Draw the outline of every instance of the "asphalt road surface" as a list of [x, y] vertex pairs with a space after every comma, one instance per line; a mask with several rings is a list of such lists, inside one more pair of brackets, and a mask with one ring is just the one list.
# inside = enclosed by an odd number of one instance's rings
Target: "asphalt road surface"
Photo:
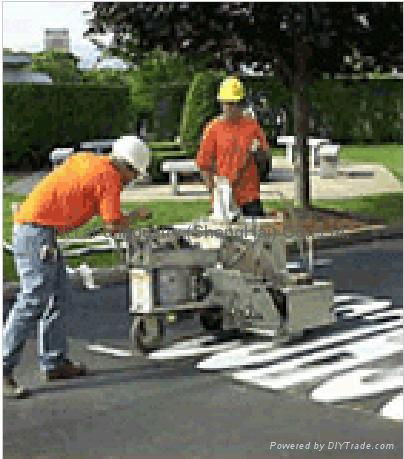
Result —
[[[296, 389], [275, 391], [235, 381], [227, 371], [206, 372], [195, 367], [197, 363], [210, 355], [162, 360], [152, 360], [138, 354], [127, 357], [119, 357], [88, 351], [88, 344], [101, 344], [114, 349], [128, 349], [128, 322], [126, 290], [122, 285], [95, 291], [74, 291], [68, 313], [68, 331], [70, 338], [71, 357], [88, 363], [93, 374], [77, 380], [48, 383], [41, 382], [38, 375], [35, 338], [29, 339], [21, 364], [15, 372], [20, 381], [34, 390], [33, 396], [26, 400], [4, 402], [4, 458], [188, 458], [298, 458], [302, 457], [363, 458], [402, 458], [402, 423], [381, 417], [378, 413], [382, 405], [399, 392], [393, 392], [354, 403], [318, 403], [309, 398], [309, 386], [300, 386]], [[323, 275], [333, 275], [337, 293], [357, 293], [371, 297], [390, 298], [395, 307], [402, 305], [402, 245], [400, 239], [325, 251], [318, 256], [333, 259], [332, 267], [320, 269]], [[177, 325], [168, 336], [167, 342], [182, 335], [198, 335], [201, 331], [196, 321], [190, 320]], [[357, 450], [363, 444], [369, 444], [371, 449]]]

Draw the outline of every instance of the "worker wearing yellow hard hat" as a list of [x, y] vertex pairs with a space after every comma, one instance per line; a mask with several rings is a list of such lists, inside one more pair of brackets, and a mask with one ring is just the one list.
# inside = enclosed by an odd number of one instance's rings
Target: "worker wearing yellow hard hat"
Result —
[[229, 77], [222, 81], [220, 86], [217, 99], [221, 102], [238, 102], [242, 101], [245, 97], [245, 90], [243, 85], [239, 79], [235, 77]]
[[245, 94], [245, 87], [237, 77], [231, 76], [224, 79], [220, 85], [217, 98], [222, 108], [222, 115], [215, 118], [206, 125], [197, 155], [196, 162], [202, 173], [203, 178], [208, 189], [212, 192], [213, 188], [214, 176], [227, 177], [231, 184], [235, 201], [244, 216], [263, 216], [262, 204], [260, 200], [260, 184], [258, 167], [262, 166], [268, 156], [269, 147], [264, 132], [256, 120], [243, 114]]

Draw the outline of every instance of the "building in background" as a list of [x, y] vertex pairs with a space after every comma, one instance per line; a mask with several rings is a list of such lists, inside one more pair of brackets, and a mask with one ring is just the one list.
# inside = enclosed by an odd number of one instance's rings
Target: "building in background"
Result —
[[28, 69], [32, 61], [30, 56], [23, 54], [3, 54], [3, 83], [27, 83], [50, 84], [53, 82], [50, 76], [44, 73], [37, 72], [33, 72]]
[[62, 28], [58, 29], [54, 29], [46, 28], [44, 34], [44, 47], [45, 51], [53, 51], [70, 52], [70, 46], [69, 29]]

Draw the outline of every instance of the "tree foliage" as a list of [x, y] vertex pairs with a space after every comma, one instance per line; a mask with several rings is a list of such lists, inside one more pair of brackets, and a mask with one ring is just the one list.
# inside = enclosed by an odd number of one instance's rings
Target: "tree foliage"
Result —
[[304, 56], [307, 72], [313, 76], [351, 71], [365, 71], [370, 70], [389, 71], [393, 65], [401, 65], [402, 43], [402, 4], [379, 2], [374, 3], [358, 2], [339, 3], [329, 2], [309, 3], [287, 2], [278, 3], [262, 2], [198, 2], [186, 3], [182, 2], [152, 3], [95, 2], [93, 8], [94, 14], [87, 33], [90, 37], [96, 34], [113, 33], [113, 39], [109, 48], [132, 62], [137, 62], [155, 48], [159, 48], [170, 53], [178, 52], [182, 55], [197, 56], [211, 66], [231, 70], [240, 70], [241, 65], [245, 64], [257, 70], [272, 71], [282, 75], [290, 83], [293, 79], [300, 60]]
[[188, 87], [193, 75], [192, 70], [181, 56], [173, 55], [156, 50], [152, 50], [142, 61], [135, 70], [128, 72], [128, 79], [130, 86], [133, 104], [140, 111], [152, 111], [157, 107], [164, 96], [165, 89], [169, 87], [176, 86]]
[[95, 85], [109, 86], [126, 86], [127, 84], [128, 74], [127, 70], [106, 68], [104, 69], [99, 69], [81, 70], [81, 80], [83, 83], [87, 83]]
[[56, 51], [44, 51], [31, 54], [32, 59], [31, 70], [34, 71], [47, 73], [52, 79], [53, 83], [69, 83], [80, 82], [81, 76], [78, 66], [79, 62], [79, 58], [71, 53]]

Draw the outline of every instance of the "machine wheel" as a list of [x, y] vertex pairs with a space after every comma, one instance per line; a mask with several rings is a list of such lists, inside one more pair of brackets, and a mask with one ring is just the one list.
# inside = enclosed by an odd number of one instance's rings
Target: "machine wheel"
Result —
[[158, 349], [161, 345], [165, 334], [165, 326], [162, 318], [154, 316], [135, 316], [132, 323], [131, 332], [131, 336], [132, 346], [145, 353]]
[[205, 311], [200, 313], [200, 322], [203, 328], [207, 331], [222, 331], [223, 327], [223, 320], [222, 313], [217, 311]]

